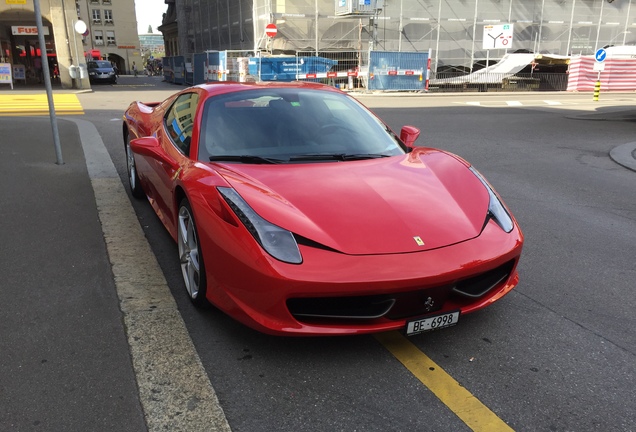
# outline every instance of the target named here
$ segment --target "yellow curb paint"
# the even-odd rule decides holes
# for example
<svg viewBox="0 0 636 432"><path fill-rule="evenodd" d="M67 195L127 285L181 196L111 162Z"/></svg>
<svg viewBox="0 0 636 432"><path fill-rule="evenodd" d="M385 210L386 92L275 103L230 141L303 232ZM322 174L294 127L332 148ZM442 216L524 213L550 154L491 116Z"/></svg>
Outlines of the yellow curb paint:
<svg viewBox="0 0 636 432"><path fill-rule="evenodd" d="M440 367L414 345L398 332L388 332L374 335L376 339L394 356L443 403L470 428L477 432L485 432L514 431L508 425Z"/></svg>
<svg viewBox="0 0 636 432"><path fill-rule="evenodd" d="M0 95L0 116L40 115L49 115L48 99L46 94L29 95L21 94L13 95ZM84 113L81 103L75 94L53 94L53 101L56 115L83 115Z"/></svg>

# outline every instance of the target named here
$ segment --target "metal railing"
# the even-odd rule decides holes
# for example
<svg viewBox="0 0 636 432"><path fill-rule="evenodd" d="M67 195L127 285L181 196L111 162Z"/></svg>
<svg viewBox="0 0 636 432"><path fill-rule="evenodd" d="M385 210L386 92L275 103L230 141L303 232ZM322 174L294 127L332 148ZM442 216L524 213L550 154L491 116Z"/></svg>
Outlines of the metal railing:
<svg viewBox="0 0 636 432"><path fill-rule="evenodd" d="M535 91L564 91L567 89L568 75L563 73L531 73L501 74L491 73L476 75L477 74L443 73L431 73L431 78L429 86L429 92L486 92Z"/></svg>

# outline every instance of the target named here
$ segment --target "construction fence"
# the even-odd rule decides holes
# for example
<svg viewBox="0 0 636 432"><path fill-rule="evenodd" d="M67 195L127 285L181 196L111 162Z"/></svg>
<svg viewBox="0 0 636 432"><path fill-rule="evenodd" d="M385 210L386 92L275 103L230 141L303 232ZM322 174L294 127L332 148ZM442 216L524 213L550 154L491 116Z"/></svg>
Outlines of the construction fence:
<svg viewBox="0 0 636 432"><path fill-rule="evenodd" d="M313 51L298 51L293 55L270 55L243 50L197 52L191 59L180 56L164 58L163 71L164 80L178 85L194 85L222 81L246 82L251 81L310 81L332 85L345 90L362 91L419 91L442 92L485 91L562 91L567 89L569 75L562 73L501 74L493 73L481 74L478 80L473 80L470 75L459 73L435 73L430 70L431 59L430 52L352 51L329 51L317 53Z"/></svg>

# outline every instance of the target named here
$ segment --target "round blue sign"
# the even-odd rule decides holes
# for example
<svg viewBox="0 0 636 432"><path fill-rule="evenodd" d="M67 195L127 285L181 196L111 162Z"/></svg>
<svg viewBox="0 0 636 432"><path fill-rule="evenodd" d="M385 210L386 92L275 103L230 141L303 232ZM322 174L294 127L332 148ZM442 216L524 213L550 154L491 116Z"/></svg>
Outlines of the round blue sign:
<svg viewBox="0 0 636 432"><path fill-rule="evenodd" d="M597 50L595 54L595 60L598 62L603 62L607 57L607 52L605 49L601 48Z"/></svg>

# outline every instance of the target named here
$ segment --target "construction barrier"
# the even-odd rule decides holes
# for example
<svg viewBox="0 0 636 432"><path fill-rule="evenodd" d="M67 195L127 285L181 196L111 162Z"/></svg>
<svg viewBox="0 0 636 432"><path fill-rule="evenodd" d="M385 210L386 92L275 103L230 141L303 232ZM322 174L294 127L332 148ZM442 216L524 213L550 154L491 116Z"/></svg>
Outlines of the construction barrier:
<svg viewBox="0 0 636 432"><path fill-rule="evenodd" d="M599 81L603 91L631 91L636 90L636 59L615 59L609 58L603 62L603 71L595 70L596 61L594 56L581 56L571 58L569 69L567 91L594 91L597 81Z"/></svg>

